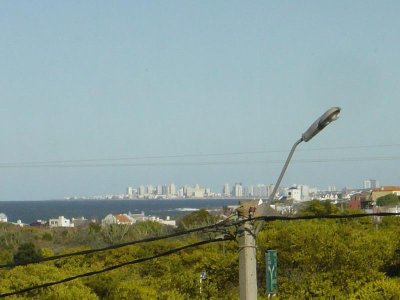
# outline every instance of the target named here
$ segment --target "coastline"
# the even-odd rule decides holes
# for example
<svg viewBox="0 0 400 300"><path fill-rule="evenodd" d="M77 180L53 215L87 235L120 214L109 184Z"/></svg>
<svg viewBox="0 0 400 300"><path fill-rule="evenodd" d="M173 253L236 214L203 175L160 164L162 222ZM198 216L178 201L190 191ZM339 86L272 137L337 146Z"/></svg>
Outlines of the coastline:
<svg viewBox="0 0 400 300"><path fill-rule="evenodd" d="M41 219L44 220L61 216L68 218L79 218L83 216L88 219L101 219L110 213L116 214L123 213L141 213L142 211L149 216L168 217L166 216L175 217L186 214L190 210L206 209L210 211L220 209L224 206L229 205L238 205L238 199L215 199L203 198L201 199L170 199L106 200L105 199L97 200L74 199L68 200L46 200L0 201L0 213L5 213L9 220L14 222L20 220L24 223L29 224Z"/></svg>

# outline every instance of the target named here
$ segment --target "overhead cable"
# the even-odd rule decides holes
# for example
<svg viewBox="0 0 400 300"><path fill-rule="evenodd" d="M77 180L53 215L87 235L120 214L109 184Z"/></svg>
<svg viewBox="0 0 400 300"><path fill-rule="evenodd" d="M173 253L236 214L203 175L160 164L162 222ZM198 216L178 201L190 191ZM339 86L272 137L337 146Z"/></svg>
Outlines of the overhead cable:
<svg viewBox="0 0 400 300"><path fill-rule="evenodd" d="M73 166L85 164L94 165L103 165L98 163L105 162L129 161L136 160L156 160L160 159L183 158L213 157L223 156L221 157L232 156L251 155L273 153L285 153L289 150L257 150L253 151L228 152L210 153L198 153L186 154L164 155L140 156L132 156L112 158L83 159L67 160L30 161L20 162L4 162L0 163L0 168L33 167L46 167L58 165L62 166L67 164ZM378 148L399 147L400 144L376 144L378 145L339 146L301 149L297 151L317 151L338 150L361 149ZM110 164L103 164L106 165Z"/></svg>
<svg viewBox="0 0 400 300"><path fill-rule="evenodd" d="M155 255L126 262L108 267L100 270L85 273L74 276L68 277L61 280L55 281L33 286L15 291L6 293L0 294L0 298L5 297L16 295L24 293L38 289L52 286L64 283L81 278L87 277L99 274L110 271L129 265L137 264L143 262L154 259L173 254L189 248L197 247L202 245L229 240L234 240L230 237L228 238L222 238L210 240L207 240L187 245L169 250Z"/></svg>
<svg viewBox="0 0 400 300"><path fill-rule="evenodd" d="M29 261L0 265L0 269L5 268L12 268L18 266L23 266L56 260L58 259L81 255L85 255L98 252L116 249L136 244L156 241L180 236L196 232L203 231L210 229L224 228L239 225L249 220L250 219L243 219L235 221L229 221L227 220L214 224L191 229L185 231L162 236L156 237L152 237L143 239L109 246L101 248L85 250L77 252L69 253L47 257ZM370 213L350 214L342 215L298 216L261 216L252 218L253 221L265 221L265 222L282 220L281 221L305 220L316 219L346 219L367 217L374 216L399 216L400 213Z"/></svg>
<svg viewBox="0 0 400 300"><path fill-rule="evenodd" d="M89 272L66 278L58 281L50 282L30 287L16 291L0 294L0 298L3 297L17 295L41 288L49 287L55 285L71 281L80 278L91 276L120 268L127 265L131 265L168 255L193 247L216 242L230 240L234 240L234 238L230 236L228 237L224 236L224 237L211 240L202 241L170 250L148 257L142 258L105 268L101 270ZM325 219L346 219L367 217L374 216L400 216L400 213L387 213L384 212L380 213L374 213L370 214L366 213L342 215L333 215L311 216L294 216L290 217L284 216L263 216L252 218L253 221L274 221L281 220L285 221L298 220ZM250 220L248 219L244 219L223 225L226 226L237 225ZM71 255L77 255L76 253Z"/></svg>
<svg viewBox="0 0 400 300"><path fill-rule="evenodd" d="M201 231L205 231L211 229L215 229L219 227L226 227L225 220L215 224L195 228L162 236L146 238L144 239L133 241L117 244L101 248L85 250L80 251L47 257L42 258L30 261L20 262L13 263L9 264L0 265L0 269L5 268L12 268L18 266L23 266L56 260L58 259L70 257L80 255L85 255L89 254L103 251L116 249L136 244L156 241L171 238L189 234Z"/></svg>
<svg viewBox="0 0 400 300"><path fill-rule="evenodd" d="M59 164L50 163L38 164L0 164L0 169L10 169L33 168L93 168L116 167L168 167L173 166L182 167L191 166L230 165L257 165L278 164L282 164L284 160L222 160L218 161L213 161L171 162L153 162L131 163L91 163ZM349 162L378 161L393 161L400 160L400 156L378 156L362 157L356 156L358 157L347 157L311 159L298 159L292 160L292 163L326 163Z"/></svg>

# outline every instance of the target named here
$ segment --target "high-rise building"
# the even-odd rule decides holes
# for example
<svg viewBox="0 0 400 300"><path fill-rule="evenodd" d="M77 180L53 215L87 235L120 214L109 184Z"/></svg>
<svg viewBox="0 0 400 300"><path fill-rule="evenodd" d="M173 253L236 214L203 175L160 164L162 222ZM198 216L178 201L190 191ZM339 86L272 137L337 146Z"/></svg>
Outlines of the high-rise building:
<svg viewBox="0 0 400 300"><path fill-rule="evenodd" d="M269 198L273 191L275 187L275 184L269 184L267 187L267 197ZM279 188L278 190L278 194L280 194Z"/></svg>
<svg viewBox="0 0 400 300"><path fill-rule="evenodd" d="M232 191L232 195L235 197L243 197L243 188L242 183L235 183L235 184Z"/></svg>
<svg viewBox="0 0 400 300"><path fill-rule="evenodd" d="M336 186L328 186L328 191L331 192L335 192L336 190Z"/></svg>
<svg viewBox="0 0 400 300"><path fill-rule="evenodd" d="M140 198L144 197L145 193L145 187L142 185L141 185L138 190L138 195Z"/></svg>
<svg viewBox="0 0 400 300"><path fill-rule="evenodd" d="M253 195L251 196L257 197L264 198L268 197L268 186L267 186L263 184L259 184L253 187Z"/></svg>
<svg viewBox="0 0 400 300"><path fill-rule="evenodd" d="M182 187L178 189L177 194L177 195L179 198L183 198L185 196L184 189L183 187Z"/></svg>
<svg viewBox="0 0 400 300"><path fill-rule="evenodd" d="M156 192L157 195L162 195L162 186L161 185L157 185Z"/></svg>
<svg viewBox="0 0 400 300"><path fill-rule="evenodd" d="M168 195L168 186L167 185L163 185L162 188L162 195Z"/></svg>
<svg viewBox="0 0 400 300"><path fill-rule="evenodd" d="M132 187L128 187L127 190L127 195L130 197L134 196L133 195L133 188Z"/></svg>
<svg viewBox="0 0 400 300"><path fill-rule="evenodd" d="M177 193L175 184L171 183L169 186L169 195L176 196Z"/></svg>
<svg viewBox="0 0 400 300"><path fill-rule="evenodd" d="M152 185L148 185L147 188L147 193L148 195L152 195L154 193L154 189Z"/></svg>
<svg viewBox="0 0 400 300"><path fill-rule="evenodd" d="M371 189L371 181L369 180L364 180L363 184L363 188L366 189Z"/></svg>
<svg viewBox="0 0 400 300"><path fill-rule="evenodd" d="M185 186L184 188L185 192L185 196L188 197L202 198L205 196L206 190L205 188L201 188L197 183L194 187L189 186Z"/></svg>
<svg viewBox="0 0 400 300"><path fill-rule="evenodd" d="M380 186L379 182L377 180L373 179L371 179L371 188L376 189L374 188L379 188Z"/></svg>
<svg viewBox="0 0 400 300"><path fill-rule="evenodd" d="M229 185L227 182L226 185L225 183L223 187L223 191L222 193L224 197L228 197L230 196Z"/></svg>
<svg viewBox="0 0 400 300"><path fill-rule="evenodd" d="M310 190L309 186L305 185L299 185L298 188L300 188L301 192L301 200L304 201L309 201L310 199ZM333 190L336 191L336 188Z"/></svg>
<svg viewBox="0 0 400 300"><path fill-rule="evenodd" d="M374 189L379 187L379 182L378 184L377 180L373 179L367 179L369 180L364 180L363 184L363 188L366 189Z"/></svg>

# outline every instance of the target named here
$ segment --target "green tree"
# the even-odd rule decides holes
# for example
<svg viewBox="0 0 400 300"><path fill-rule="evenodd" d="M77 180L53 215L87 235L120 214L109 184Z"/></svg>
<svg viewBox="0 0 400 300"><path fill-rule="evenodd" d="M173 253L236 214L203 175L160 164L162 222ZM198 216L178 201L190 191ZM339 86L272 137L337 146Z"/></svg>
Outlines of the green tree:
<svg viewBox="0 0 400 300"><path fill-rule="evenodd" d="M278 250L279 270L279 284L280 296L285 299L313 298L330 299L345 299L347 295L353 294L369 283L385 279L386 275L384 271L392 262L398 246L398 232L388 227L376 230L369 217L369 224L362 219L360 221L352 220L345 222L341 220L312 220L268 223L265 229L258 236L258 269L261 276L260 287L265 287L265 266L263 262L264 253L268 249L274 249Z"/></svg>
<svg viewBox="0 0 400 300"><path fill-rule="evenodd" d="M371 282L367 284L361 288L359 290L349 297L349 299L354 300L369 300L392 299L400 299L400 281L397 279L384 279L377 281Z"/></svg>
<svg viewBox="0 0 400 300"><path fill-rule="evenodd" d="M178 230L186 230L192 228L204 226L216 223L219 220L218 216L213 215L208 212L208 211L204 209L199 209L201 210L196 211L184 216L178 220L177 224L178 228Z"/></svg>
<svg viewBox="0 0 400 300"><path fill-rule="evenodd" d="M19 246L16 253L14 255L14 262L23 262L35 260L41 258L41 254L40 253L32 242L28 242L20 245Z"/></svg>
<svg viewBox="0 0 400 300"><path fill-rule="evenodd" d="M65 270L57 268L53 266L44 264L36 264L21 267L17 267L0 273L0 293L4 293L8 292L17 291L25 288L31 286L39 285L45 283L59 280L72 275ZM97 295L88 287L83 284L80 280L75 280L72 282L61 284L46 288L38 289L15 296L14 296L9 299L42 299L46 300L55 299L65 300L82 299L93 300L98 299Z"/></svg>
<svg viewBox="0 0 400 300"><path fill-rule="evenodd" d="M307 202L305 207L301 208L299 211L299 215L311 215L320 216L327 215L336 214L340 211L339 210L336 206L329 201L311 200L313 201Z"/></svg>
<svg viewBox="0 0 400 300"><path fill-rule="evenodd" d="M115 244L123 242L124 239L129 230L130 225L110 224L105 226L102 230L102 235L105 242L109 244Z"/></svg>
<svg viewBox="0 0 400 300"><path fill-rule="evenodd" d="M394 194L390 194L380 197L376 200L376 204L379 206L395 206L400 204L400 197Z"/></svg>
<svg viewBox="0 0 400 300"><path fill-rule="evenodd" d="M11 251L9 250L0 250L0 264L7 264L12 262L13 260L13 256Z"/></svg>
<svg viewBox="0 0 400 300"><path fill-rule="evenodd" d="M158 293L158 289L153 286L147 282L144 282L140 280L130 280L126 281L123 281L117 284L108 296L109 299L128 300L138 300L157 299Z"/></svg>

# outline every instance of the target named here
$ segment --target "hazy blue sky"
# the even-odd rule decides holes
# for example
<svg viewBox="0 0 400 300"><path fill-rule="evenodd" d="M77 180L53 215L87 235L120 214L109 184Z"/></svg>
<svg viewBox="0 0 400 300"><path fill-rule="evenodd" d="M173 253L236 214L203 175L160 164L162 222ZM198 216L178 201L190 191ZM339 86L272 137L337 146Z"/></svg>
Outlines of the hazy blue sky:
<svg viewBox="0 0 400 300"><path fill-rule="evenodd" d="M375 178L383 185L399 185L400 39L400 1L364 1L2 1L0 12L0 121L1 135L0 158L0 200L48 199L74 195L87 195L124 192L127 186L170 183L207 185L220 192L224 183L274 183L290 148L308 126L330 106L342 107L342 116L311 141L300 145L282 183L288 185L299 183L325 188L329 185L361 187L364 179ZM165 156L161 158L121 160L136 157ZM204 156L168 157L177 155L200 155ZM217 157L205 154L226 153ZM239 156L227 153L247 152Z"/></svg>

